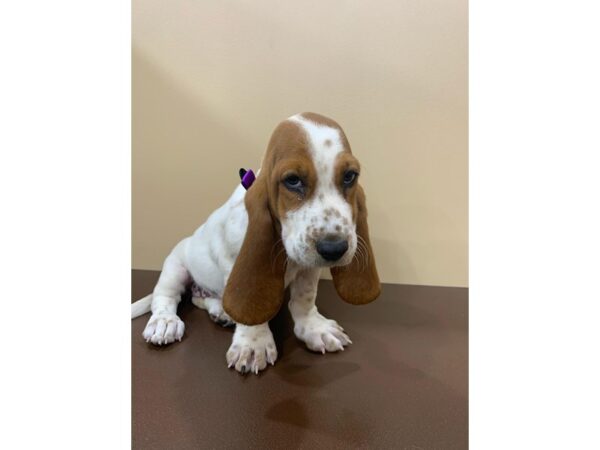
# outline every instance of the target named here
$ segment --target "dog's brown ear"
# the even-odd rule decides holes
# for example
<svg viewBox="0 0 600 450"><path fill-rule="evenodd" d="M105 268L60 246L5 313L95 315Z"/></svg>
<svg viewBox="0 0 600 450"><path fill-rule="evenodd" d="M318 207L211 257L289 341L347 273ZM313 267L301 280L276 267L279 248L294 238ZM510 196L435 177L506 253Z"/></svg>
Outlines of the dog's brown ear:
<svg viewBox="0 0 600 450"><path fill-rule="evenodd" d="M284 296L285 253L269 207L267 179L267 174L262 172L247 192L245 198L245 203L248 215L248 225L243 243L227 282L223 297L223 308L235 322L247 325L257 325L268 321L276 315L282 305Z"/></svg>
<svg viewBox="0 0 600 450"><path fill-rule="evenodd" d="M356 229L358 240L357 254L350 264L345 266L335 267L331 269L332 278L336 289L341 298L346 302L357 305L369 303L376 299L380 293L380 284L373 252L368 231L366 201L364 192L360 186L357 186L356 207Z"/></svg>

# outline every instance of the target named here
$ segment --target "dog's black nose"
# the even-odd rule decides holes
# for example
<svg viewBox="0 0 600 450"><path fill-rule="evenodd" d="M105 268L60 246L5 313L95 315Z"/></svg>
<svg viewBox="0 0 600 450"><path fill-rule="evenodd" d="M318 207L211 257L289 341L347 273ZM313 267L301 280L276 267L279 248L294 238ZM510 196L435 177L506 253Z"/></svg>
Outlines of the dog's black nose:
<svg viewBox="0 0 600 450"><path fill-rule="evenodd" d="M325 260L330 261L335 261L339 259L344 255L348 248L348 244L347 240L341 239L324 239L316 242L316 248L318 252Z"/></svg>

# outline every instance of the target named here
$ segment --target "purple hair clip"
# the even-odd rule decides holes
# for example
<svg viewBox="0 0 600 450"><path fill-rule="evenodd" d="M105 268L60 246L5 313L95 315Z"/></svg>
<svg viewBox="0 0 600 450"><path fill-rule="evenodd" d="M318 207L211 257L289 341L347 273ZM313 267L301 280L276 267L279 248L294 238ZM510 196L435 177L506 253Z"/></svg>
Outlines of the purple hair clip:
<svg viewBox="0 0 600 450"><path fill-rule="evenodd" d="M246 171L243 167L239 170L239 174L241 179L241 183L244 187L247 191L248 190L255 180L255 176L252 170L251 169L247 170Z"/></svg>

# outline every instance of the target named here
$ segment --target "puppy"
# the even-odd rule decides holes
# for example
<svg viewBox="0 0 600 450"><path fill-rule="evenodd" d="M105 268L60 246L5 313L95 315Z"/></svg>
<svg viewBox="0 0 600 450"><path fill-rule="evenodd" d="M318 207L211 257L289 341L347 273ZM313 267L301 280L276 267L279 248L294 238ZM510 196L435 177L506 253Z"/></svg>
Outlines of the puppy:
<svg viewBox="0 0 600 450"><path fill-rule="evenodd" d="M368 230L365 195L359 183L360 166L341 127L333 120L314 113L303 113L291 117L279 124L273 133L256 179L247 190L240 184L224 205L212 213L206 222L191 236L178 243L164 262L161 274L153 293L132 305L132 317L152 311L142 337L158 346L180 341L184 333L184 324L177 315L177 307L183 293L191 286L193 304L207 311L213 320L224 325L236 325L231 346L226 354L227 365L241 373L252 372L257 373L276 361L277 351L268 323L282 306L285 287L290 287L289 309L294 322L294 333L310 350L323 353L341 351L352 342L340 325L320 314L315 305L319 277L322 267L330 268L335 288L342 299L351 304L364 304L376 300L381 290Z"/></svg>

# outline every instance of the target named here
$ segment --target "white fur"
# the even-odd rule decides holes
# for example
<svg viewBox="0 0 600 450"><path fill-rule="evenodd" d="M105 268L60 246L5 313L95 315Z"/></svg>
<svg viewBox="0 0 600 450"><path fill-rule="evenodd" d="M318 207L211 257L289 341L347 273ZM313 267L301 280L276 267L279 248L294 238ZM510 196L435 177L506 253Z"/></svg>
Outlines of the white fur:
<svg viewBox="0 0 600 450"><path fill-rule="evenodd" d="M267 323L254 326L248 326L237 324L232 343L226 354L226 360L229 367L233 367L241 373L250 372L257 374L261 370L266 369L267 363L274 365L277 358L277 349L270 329Z"/></svg>
<svg viewBox="0 0 600 450"><path fill-rule="evenodd" d="M285 279L285 286L291 285L290 310L295 323L294 333L312 350L322 352L343 350L351 341L335 321L324 318L317 310L315 303L320 267L331 266L315 250L315 238L308 233L309 228L316 228L319 238L333 233L348 238L349 250L336 264L342 265L350 262L356 249L356 234L350 207L334 185L334 162L342 147L338 130L313 123L300 116L294 116L289 119L301 125L307 134L312 158L317 170L318 182L315 195L301 207L282 219L282 238L288 257ZM221 300L228 278L241 247L248 223L248 217L244 202L245 190L240 184L223 206L211 214L205 223L198 228L194 234L178 243L165 261L160 277L152 294L132 304L132 318L152 310L151 316L142 336L148 341L159 346L182 340L185 326L177 315L176 310L182 294L192 281L216 295L209 298L193 298L192 302L197 306L208 311L212 319L225 325L233 323L223 310ZM240 372L258 372L277 359L277 352L268 323L255 326L236 325L232 343L226 355L227 364ZM330 209L331 213L327 219L325 211ZM327 147L324 140L328 140L332 143Z"/></svg>
<svg viewBox="0 0 600 450"><path fill-rule="evenodd" d="M319 313L315 305L320 269L312 268L298 272L295 283L291 285L290 300L288 306L294 322L294 332L297 338L305 342L309 349L323 353L330 352L343 351L345 346L351 343L350 339L344 332L343 328L334 321L326 318Z"/></svg>

